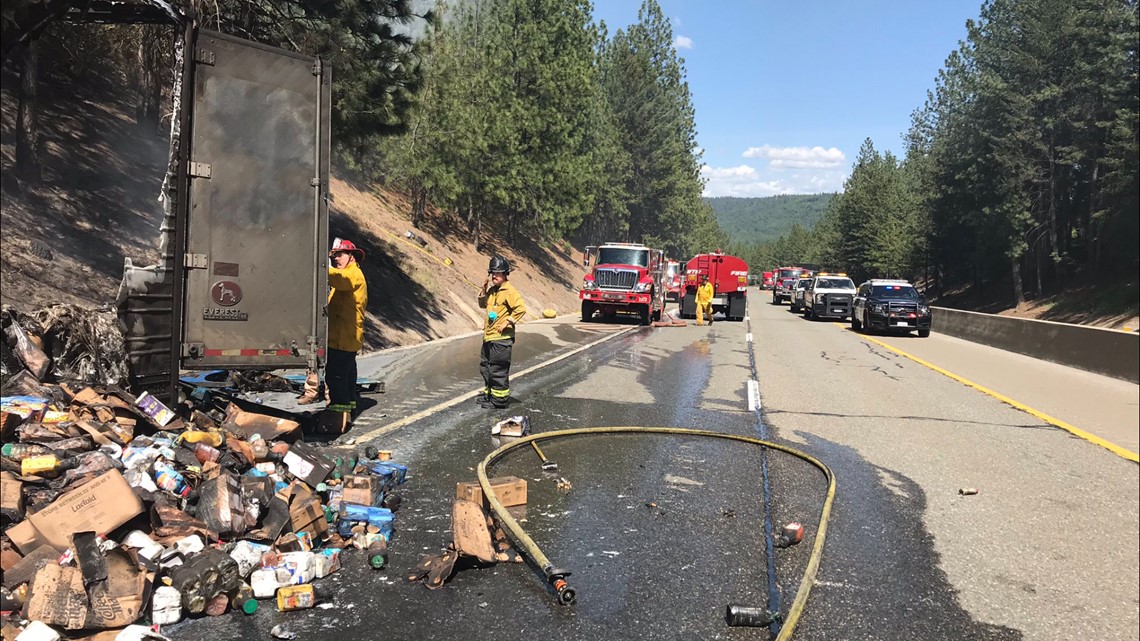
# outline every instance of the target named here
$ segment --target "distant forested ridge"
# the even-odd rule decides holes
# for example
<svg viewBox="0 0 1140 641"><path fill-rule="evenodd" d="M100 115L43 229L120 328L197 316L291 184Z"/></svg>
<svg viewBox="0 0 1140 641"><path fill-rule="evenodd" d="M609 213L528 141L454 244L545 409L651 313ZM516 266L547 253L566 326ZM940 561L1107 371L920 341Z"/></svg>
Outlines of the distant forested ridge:
<svg viewBox="0 0 1140 641"><path fill-rule="evenodd" d="M802 228L810 229L818 222L835 194L815 194L811 195L781 195L769 197L707 197L703 199L712 206L716 219L727 236L740 243L756 243L774 240L789 233L794 225L799 224Z"/></svg>

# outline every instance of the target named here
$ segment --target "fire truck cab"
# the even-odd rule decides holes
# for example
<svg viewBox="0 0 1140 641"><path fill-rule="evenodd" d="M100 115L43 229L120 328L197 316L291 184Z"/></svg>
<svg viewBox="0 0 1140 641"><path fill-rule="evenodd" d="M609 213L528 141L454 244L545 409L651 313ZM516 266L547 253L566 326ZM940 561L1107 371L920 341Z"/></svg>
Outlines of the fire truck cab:
<svg viewBox="0 0 1140 641"><path fill-rule="evenodd" d="M620 243L612 242L597 246L587 246L582 263L592 269L584 276L583 285L579 293L581 304L582 322L590 322L597 312L603 320L612 320L620 313L637 315L642 325L659 320L664 312L666 291L664 252L636 243Z"/></svg>
<svg viewBox="0 0 1140 641"><path fill-rule="evenodd" d="M666 302L680 302L681 294L682 274L683 270L680 261L666 260L665 276L666 296Z"/></svg>
<svg viewBox="0 0 1140 641"><path fill-rule="evenodd" d="M685 272L685 278L682 288L681 313L682 318L696 318L696 293L703 276L707 276L714 287L714 295L712 303L713 311L723 313L728 320L742 321L746 313L747 303L747 292L749 268L744 259L719 252L699 254L687 262Z"/></svg>

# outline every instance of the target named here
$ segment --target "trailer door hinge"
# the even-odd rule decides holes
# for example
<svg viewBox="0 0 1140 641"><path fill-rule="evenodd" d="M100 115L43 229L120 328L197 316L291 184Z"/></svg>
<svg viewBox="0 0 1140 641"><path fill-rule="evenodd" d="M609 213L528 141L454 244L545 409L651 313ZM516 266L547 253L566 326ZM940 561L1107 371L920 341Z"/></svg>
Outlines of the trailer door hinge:
<svg viewBox="0 0 1140 641"><path fill-rule="evenodd" d="M312 75L316 76L320 76L323 70L322 65L322 61L318 58L314 63L311 69Z"/></svg>
<svg viewBox="0 0 1140 641"><path fill-rule="evenodd" d="M210 164L206 163L189 161L188 173L191 177L204 178L208 179L212 177L212 169Z"/></svg>
<svg viewBox="0 0 1140 641"><path fill-rule="evenodd" d="M188 253L184 255L184 267L191 269L205 269L209 266L207 254L198 254Z"/></svg>

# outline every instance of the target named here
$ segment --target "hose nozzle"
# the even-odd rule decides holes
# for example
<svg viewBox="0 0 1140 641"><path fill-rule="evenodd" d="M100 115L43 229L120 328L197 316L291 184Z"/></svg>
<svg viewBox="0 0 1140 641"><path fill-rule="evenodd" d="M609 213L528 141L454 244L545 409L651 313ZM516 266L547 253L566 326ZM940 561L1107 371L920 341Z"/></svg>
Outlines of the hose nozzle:
<svg viewBox="0 0 1140 641"><path fill-rule="evenodd" d="M576 590L569 585L565 579L571 572L567 570L558 569L551 567L544 568L544 570L557 596L558 602L562 605L572 605L576 599Z"/></svg>

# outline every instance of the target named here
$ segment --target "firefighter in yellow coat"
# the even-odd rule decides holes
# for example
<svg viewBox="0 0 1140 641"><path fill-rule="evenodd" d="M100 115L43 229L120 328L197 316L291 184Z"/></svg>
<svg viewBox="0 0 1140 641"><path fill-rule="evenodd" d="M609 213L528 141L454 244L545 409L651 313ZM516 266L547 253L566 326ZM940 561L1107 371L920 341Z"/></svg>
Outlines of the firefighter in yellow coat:
<svg viewBox="0 0 1140 641"><path fill-rule="evenodd" d="M485 311L484 336L480 358L480 371L485 383L484 392L476 399L483 408L507 408L510 396L509 377L512 349L515 338L515 327L526 316L526 307L521 295L509 281L510 266L507 260L496 254L489 262L487 278L479 292L478 303Z"/></svg>
<svg viewBox="0 0 1140 641"><path fill-rule="evenodd" d="M704 315L708 314L708 324L711 326L713 322L712 300L714 295L714 287L709 281L707 275L702 275L702 283L698 288L696 294L696 317L698 326L703 325Z"/></svg>
<svg viewBox="0 0 1140 641"><path fill-rule="evenodd" d="M342 414L341 425L342 430L348 424L350 416L356 405L357 353L362 349L365 312L368 297L366 280L358 264L365 254L350 241L337 239L330 252L332 263L328 270L329 295L326 364L326 383L329 394L328 410Z"/></svg>

